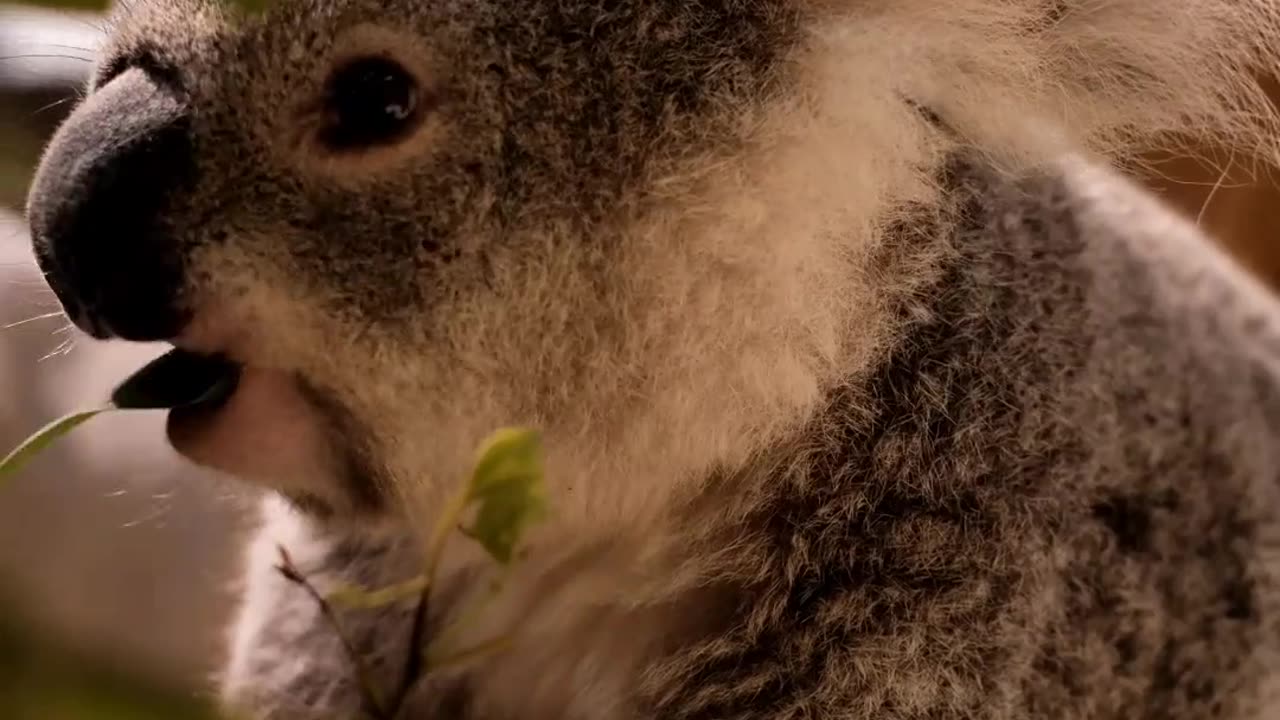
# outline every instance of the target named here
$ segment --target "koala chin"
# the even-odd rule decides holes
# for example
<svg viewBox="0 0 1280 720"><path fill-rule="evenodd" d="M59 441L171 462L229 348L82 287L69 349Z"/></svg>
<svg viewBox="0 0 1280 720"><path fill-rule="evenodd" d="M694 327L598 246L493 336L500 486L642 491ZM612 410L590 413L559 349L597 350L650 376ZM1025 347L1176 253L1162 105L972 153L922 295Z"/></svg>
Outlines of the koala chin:
<svg viewBox="0 0 1280 720"><path fill-rule="evenodd" d="M1124 176L1143 152L1203 145L1269 161L1280 158L1280 122L1254 78L1278 67L1280 5L1270 0L278 0L262 15L242 16L212 0L137 0L119 5L90 88L48 146L30 193L28 215L38 262L73 323L98 340L168 341L184 356L214 356L240 380L228 398L171 413L168 439L188 459L269 489L219 692L253 720L356 718L361 706L354 672L312 598L273 569L279 543L318 586L391 584L417 573L423 539L487 433L506 425L536 426L544 439L551 515L467 639L520 627L505 650L429 674L398 718L580 720L1269 720L1280 716L1280 303L1192 226ZM413 609L353 610L346 626L380 688L399 680ZM450 544L424 627L432 638L489 582L490 568L471 543Z"/></svg>

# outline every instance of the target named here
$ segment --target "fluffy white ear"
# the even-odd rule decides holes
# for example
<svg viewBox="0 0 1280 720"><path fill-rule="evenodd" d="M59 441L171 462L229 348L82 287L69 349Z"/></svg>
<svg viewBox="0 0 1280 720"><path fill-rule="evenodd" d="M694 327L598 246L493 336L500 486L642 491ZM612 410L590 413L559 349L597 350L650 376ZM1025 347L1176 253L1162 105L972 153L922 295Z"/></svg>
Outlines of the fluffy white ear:
<svg viewBox="0 0 1280 720"><path fill-rule="evenodd" d="M870 48L901 95L936 110L962 138L997 155L1082 147L1124 162L1142 152L1206 140L1223 149L1261 156L1264 162L1275 162L1280 139L1275 111L1258 84L1258 77L1275 73L1280 46L1280 3L1268 0L950 0L805 0L843 28L852 47ZM1045 138L1045 127L1059 128L1060 138Z"/></svg>

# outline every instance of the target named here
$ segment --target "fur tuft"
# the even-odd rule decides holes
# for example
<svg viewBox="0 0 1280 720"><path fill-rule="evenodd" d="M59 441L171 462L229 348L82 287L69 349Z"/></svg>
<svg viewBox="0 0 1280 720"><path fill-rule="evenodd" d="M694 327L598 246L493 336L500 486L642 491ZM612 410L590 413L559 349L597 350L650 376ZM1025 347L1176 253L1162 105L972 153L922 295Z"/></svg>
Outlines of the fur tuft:
<svg viewBox="0 0 1280 720"><path fill-rule="evenodd" d="M1013 2L1006 0L899 0L854 4L830 0L819 4L833 21L821 24L821 36L848 49L846 62L881 76L881 91L930 108L968 144L1004 163L1029 158L1038 162L1058 153L1086 150L1122 163L1154 149L1189 150L1188 141L1204 141L1275 164L1278 138L1275 109L1258 84L1259 76L1273 74L1280 48L1280 5L1266 0L1175 0L1155 3L1142 0L1033 0Z"/></svg>

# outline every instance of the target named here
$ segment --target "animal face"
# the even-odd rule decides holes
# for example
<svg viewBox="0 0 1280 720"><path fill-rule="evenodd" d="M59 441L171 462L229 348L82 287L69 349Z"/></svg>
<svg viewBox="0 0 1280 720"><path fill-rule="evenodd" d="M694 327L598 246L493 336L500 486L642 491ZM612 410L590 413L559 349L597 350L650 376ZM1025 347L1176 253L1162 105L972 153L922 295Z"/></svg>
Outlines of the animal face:
<svg viewBox="0 0 1280 720"><path fill-rule="evenodd" d="M1204 136L1250 150L1275 147L1274 114L1249 72L1275 58L1278 9L1265 0L1178 2L1177 11L1143 0L1087 1L581 0L382 0L279 0L260 18L235 18L212 0L136 0L118 10L91 91L52 140L32 187L28 211L38 260L75 324L98 338L171 342L189 352L223 354L240 367L240 385L226 401L170 414L169 438L188 458L267 485L330 516L384 516L431 505L466 472L475 443L499 425L528 424L544 431L553 498L566 519L606 526L655 514L684 485L718 468L739 466L764 446L796 431L832 386L855 374L894 337L894 303L929 278L938 258L914 251L913 232L943 232L953 210L935 183L941 167L960 152L1006 171L1034 171L1064 151L1095 151L1112 159L1170 137Z"/></svg>
<svg viewBox="0 0 1280 720"><path fill-rule="evenodd" d="M392 491L456 482L477 440L499 424L532 423L565 442L577 473L611 472L645 454L680 456L682 445L717 448L718 438L678 439L648 416L690 417L711 411L690 387L713 387L724 405L735 392L754 404L794 404L750 387L775 370L804 394L809 380L790 352L754 354L777 343L771 319L745 320L775 293L749 268L779 259L742 243L736 259L698 242L700 221L675 198L709 191L705 170L749 141L751 113L777 96L797 29L796 12L779 2L563 3L282 1L260 18L231 18L219 5L193 0L144 0L120 11L87 98L53 138L30 195L29 214L39 262L74 323L97 338L171 342L188 351L223 354L242 367L239 388L223 405L170 415L169 436L177 449L195 460L269 485L325 513L385 512ZM805 343L803 322L787 332L791 340Z"/></svg>

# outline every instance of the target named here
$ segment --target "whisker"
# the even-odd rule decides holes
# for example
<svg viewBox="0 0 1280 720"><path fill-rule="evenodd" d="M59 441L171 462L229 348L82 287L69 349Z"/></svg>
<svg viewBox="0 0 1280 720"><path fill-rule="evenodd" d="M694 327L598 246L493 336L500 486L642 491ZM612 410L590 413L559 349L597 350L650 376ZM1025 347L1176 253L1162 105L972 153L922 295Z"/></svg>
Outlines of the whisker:
<svg viewBox="0 0 1280 720"><path fill-rule="evenodd" d="M68 15L67 17L88 28L104 36L109 35L109 22L105 20L95 23L83 17L72 15Z"/></svg>
<svg viewBox="0 0 1280 720"><path fill-rule="evenodd" d="M61 59L78 61L88 63L92 63L94 59L71 55L51 53L31 53L29 54L21 54L0 56L0 61L9 60L36 59Z"/></svg>
<svg viewBox="0 0 1280 720"><path fill-rule="evenodd" d="M90 53L91 55L95 54L99 51L94 48L75 45L57 43L39 42L38 45L43 47L64 49L69 50L75 50Z"/></svg>
<svg viewBox="0 0 1280 720"><path fill-rule="evenodd" d="M0 329L9 329L25 325L32 322L57 317L63 314L61 311L56 311L37 315L21 320L9 323L0 327Z"/></svg>
<svg viewBox="0 0 1280 720"><path fill-rule="evenodd" d="M153 493L149 495L153 503L149 503L150 509L134 519L124 523L121 528L130 529L145 525L162 526L162 523L172 516L174 504L173 499L173 491L164 493Z"/></svg>
<svg viewBox="0 0 1280 720"><path fill-rule="evenodd" d="M77 95L69 95L69 96L49 103L37 109L30 114L33 117L41 113L46 112L61 105L74 100L77 99Z"/></svg>
<svg viewBox="0 0 1280 720"><path fill-rule="evenodd" d="M74 346L74 338L69 337L59 344L56 348L37 360L37 363L43 362L59 355L67 355Z"/></svg>

